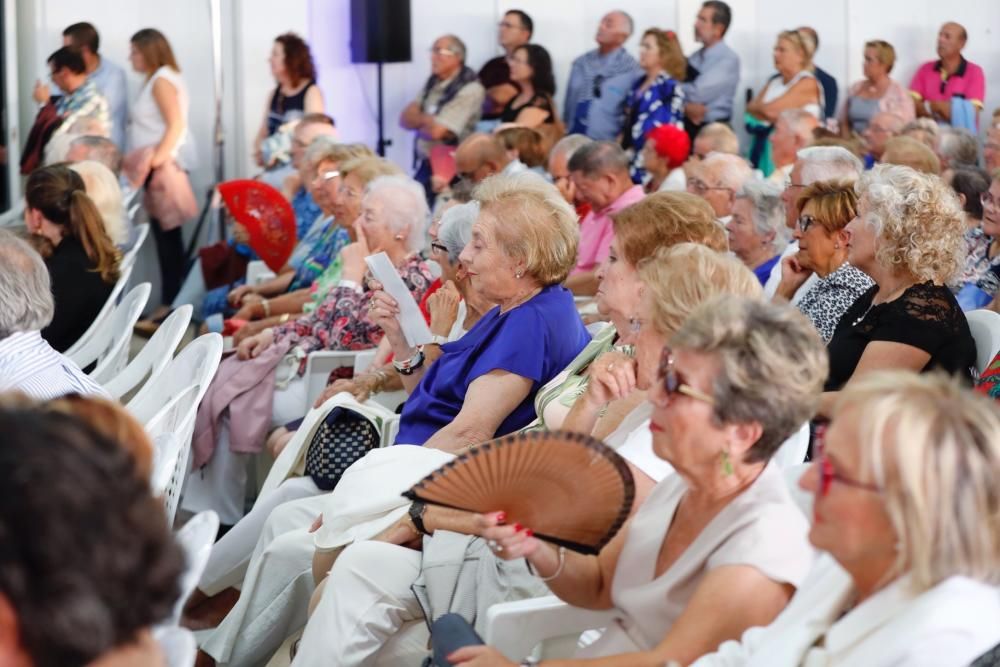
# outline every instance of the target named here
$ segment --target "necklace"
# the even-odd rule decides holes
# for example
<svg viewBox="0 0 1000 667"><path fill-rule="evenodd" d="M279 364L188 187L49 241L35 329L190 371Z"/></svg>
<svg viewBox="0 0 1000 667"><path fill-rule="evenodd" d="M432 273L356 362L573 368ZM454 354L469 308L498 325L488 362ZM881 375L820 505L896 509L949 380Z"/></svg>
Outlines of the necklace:
<svg viewBox="0 0 1000 667"><path fill-rule="evenodd" d="M858 317L853 321L852 326L855 327L859 325L876 305L884 305L903 293L907 289L912 285L906 284L889 293L885 300L878 303L876 303L874 296L872 301L866 310Z"/></svg>

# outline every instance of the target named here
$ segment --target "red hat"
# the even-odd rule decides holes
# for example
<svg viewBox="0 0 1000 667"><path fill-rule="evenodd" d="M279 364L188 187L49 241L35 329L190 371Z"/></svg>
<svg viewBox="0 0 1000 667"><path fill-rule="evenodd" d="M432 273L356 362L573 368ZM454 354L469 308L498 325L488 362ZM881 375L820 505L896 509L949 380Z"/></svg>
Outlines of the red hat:
<svg viewBox="0 0 1000 667"><path fill-rule="evenodd" d="M274 187L255 180L234 180L219 184L218 189L228 210L235 220L247 229L251 247L272 271L276 272L282 268L293 252L296 242L296 223L294 211L287 200Z"/></svg>
<svg viewBox="0 0 1000 667"><path fill-rule="evenodd" d="M681 166L687 159L690 153L691 143L690 138L685 131L673 125L665 124L652 128L646 135L646 140L650 143L657 154L668 161L668 165L670 169Z"/></svg>

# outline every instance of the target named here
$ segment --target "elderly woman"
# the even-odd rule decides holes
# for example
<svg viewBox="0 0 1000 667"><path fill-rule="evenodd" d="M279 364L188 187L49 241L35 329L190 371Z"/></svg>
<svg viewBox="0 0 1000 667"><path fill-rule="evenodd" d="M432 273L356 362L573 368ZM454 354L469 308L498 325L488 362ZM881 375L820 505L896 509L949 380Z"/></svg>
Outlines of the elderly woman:
<svg viewBox="0 0 1000 667"><path fill-rule="evenodd" d="M963 667L1000 641L1000 547L995 519L1000 511L1000 418L995 406L938 374L921 376L903 372L870 374L845 390L839 399L820 454L798 483L813 495L813 523L808 539L825 553L786 609L769 627L749 630L740 643L728 642L694 664L698 667L753 665L933 665L937 667Z"/></svg>
<svg viewBox="0 0 1000 667"><path fill-rule="evenodd" d="M799 215L793 235L799 246L799 251L783 260L781 279L773 300L791 300L813 273L819 278L795 306L811 320L825 342L829 342L840 319L850 306L874 284L871 278L848 262L848 234L845 229L848 223L857 216L857 199L852 181L818 181L807 187L795 202Z"/></svg>
<svg viewBox="0 0 1000 667"><path fill-rule="evenodd" d="M896 59L894 46L883 40L872 40L865 43L863 55L863 69L864 79L855 83L850 87L846 103L843 109L840 121L841 132L845 137L863 133L876 113L883 112L896 114L905 124L915 119L915 112L912 99L905 86L889 77Z"/></svg>
<svg viewBox="0 0 1000 667"><path fill-rule="evenodd" d="M786 228L784 224L785 213L781 187L773 183L756 180L747 180L736 194L732 216L726 226L728 232L731 251L751 269L763 285L767 282L772 270L781 257L785 244L783 235Z"/></svg>
<svg viewBox="0 0 1000 667"><path fill-rule="evenodd" d="M121 187L118 180L110 169L97 161L85 160L68 165L70 169L78 173L83 180L87 194L94 203L101 215L105 232L114 244L120 248L128 242L130 232L123 200Z"/></svg>
<svg viewBox="0 0 1000 667"><path fill-rule="evenodd" d="M402 410L396 445L371 451L346 471L331 495L287 503L271 513L248 569L237 604L202 649L221 663L242 664L274 651L302 615L308 600L276 595L293 581L299 592L311 593L314 536L305 531L320 508L325 519L315 536L316 544L339 540L338 529L349 528L358 539L373 536L406 510L400 492L466 447L522 428L534 420L534 395L581 351L589 339L569 292L560 285L574 265L579 229L575 214L554 187L532 173L490 177L474 192L481 209L468 243L459 258L475 291L483 298L497 303L458 341L440 344L441 354L431 366L426 363L427 350L408 346L398 327L398 305L383 291L374 296L370 319L382 325L396 352L394 363L410 395ZM263 618L283 620L284 624L268 630L266 637L250 636L245 631ZM332 559L332 552L323 548L323 557ZM360 502L366 510L352 515ZM359 515L367 519L355 526Z"/></svg>
<svg viewBox="0 0 1000 667"><path fill-rule="evenodd" d="M600 638L577 655L580 659L552 664L659 666L673 660L685 665L751 627L770 622L785 606L813 563L806 537L807 523L789 493L780 470L769 459L784 439L813 412L827 368L823 344L808 321L792 308L729 295L710 300L691 313L660 353L652 399L654 410L651 426L655 452L678 471L665 479L598 556L586 556L555 547L532 536L531 526L504 525L495 513L481 516L483 537L495 541L497 556L506 559L526 559L555 595L578 607L614 610L615 618ZM452 664L512 665L488 647L466 647L448 656ZM654 361L640 356L639 365Z"/></svg>
<svg viewBox="0 0 1000 667"><path fill-rule="evenodd" d="M683 130L672 125L660 125L649 131L646 136L646 141L642 150L642 159L643 167L649 177L644 186L646 193L665 191L682 192L686 190L686 175L683 167L690 153L691 143L689 135Z"/></svg>
<svg viewBox="0 0 1000 667"><path fill-rule="evenodd" d="M475 534L479 529L477 516L427 505L422 514L423 529L432 535L423 540L423 555L407 547L419 535L410 517L371 541L355 543L339 556L304 635L295 663L296 667L318 665L332 656L339 665L367 664L368 658L383 664L405 646L416 643L423 625L410 585L426 563L440 562L443 554L455 552L453 537L436 538L436 530ZM761 286L739 261L699 244L684 243L662 247L642 263L642 281L650 296L636 304L635 318L642 323L639 345L639 364L631 357L602 356L596 363L585 396L592 393L605 405L625 394L620 388L627 383L648 390L655 381L654 371L663 343L695 307L714 296L725 293L759 297ZM517 599L547 593L542 584L531 577L521 563L491 564L500 570L503 592L494 591L486 581L479 582L474 593L478 608L500 599ZM636 477L637 497L633 507L638 508L654 484L672 471L666 463L652 464L652 442L647 441L648 454L626 443L620 450ZM471 557L492 560L482 541L466 541ZM441 589L440 579L428 583L428 596L454 598L453 592ZM615 269L612 261L605 283L620 281L628 275ZM355 629L351 634L339 636L328 631L333 627ZM620 296L637 301L639 296L622 290ZM366 610L364 623L356 623L361 609ZM616 363L617 371L607 370L608 361ZM412 620L421 627L400 627ZM648 433L648 421L640 427Z"/></svg>
<svg viewBox="0 0 1000 667"><path fill-rule="evenodd" d="M879 165L862 176L856 186L859 197L858 216L846 227L849 235L848 261L871 277L876 283L846 311L829 343L830 371L819 413L828 416L838 391L872 371L886 369L906 369L917 372L938 369L967 377L976 360L975 346L965 316L946 283L959 271L964 253L964 217L957 198L940 179L901 166Z"/></svg>
<svg viewBox="0 0 1000 667"><path fill-rule="evenodd" d="M242 517L245 480L245 455L261 451L267 431L304 415L306 383L301 377L308 352L325 349L359 350L377 346L383 332L372 319L369 306L373 293L362 286L367 272L365 256L385 252L416 300L422 296L432 279L426 263L417 254L423 243L428 211L417 184L404 176L385 176L370 182L362 204L362 215L356 226L358 240L341 250L343 266L341 284L333 289L316 312L248 337L239 344L236 355L224 360L200 406L195 429L193 467L203 469L190 478L183 506L194 511L215 509L224 524L234 524ZM231 415L240 414L238 428L231 429Z"/></svg>
<svg viewBox="0 0 1000 667"><path fill-rule="evenodd" d="M822 106L823 97L821 88L812 71L812 57L815 50L815 42L801 31L789 30L779 33L773 52L774 64L778 73L768 81L752 101L746 105L747 127L753 141L749 155L752 164L763 171L765 176L769 176L773 166L768 154L770 143L766 140L781 112L790 109L803 109L822 119L825 115Z"/></svg>
<svg viewBox="0 0 1000 667"><path fill-rule="evenodd" d="M965 234L967 249L963 268L952 287L957 291L957 298L964 311L983 307L995 298L1000 287L1000 205L1000 178L988 179L979 169L960 169L953 172L950 182L966 212L967 228Z"/></svg>
<svg viewBox="0 0 1000 667"><path fill-rule="evenodd" d="M646 176L643 167L643 149L649 132L660 125L672 125L683 130L684 108L684 96L679 82L685 81L687 63L676 34L672 31L650 28L644 33L639 46L639 64L645 72L634 81L625 103L625 122L622 134L622 148L631 151L632 158L631 169L633 180L641 184Z"/></svg>

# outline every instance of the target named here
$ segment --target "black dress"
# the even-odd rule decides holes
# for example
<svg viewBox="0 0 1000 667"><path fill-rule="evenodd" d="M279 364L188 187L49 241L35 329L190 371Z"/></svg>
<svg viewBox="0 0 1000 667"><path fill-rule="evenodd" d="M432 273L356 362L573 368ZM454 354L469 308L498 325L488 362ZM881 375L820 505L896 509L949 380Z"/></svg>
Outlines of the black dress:
<svg viewBox="0 0 1000 667"><path fill-rule="evenodd" d="M553 111L551 100L548 96L541 94L536 94L530 101L515 108L514 104L516 97L508 102L502 111L499 119L501 123L515 122L520 112L527 108L537 108L547 112L548 114L542 124L550 124L554 122L555 118Z"/></svg>
<svg viewBox="0 0 1000 667"><path fill-rule="evenodd" d="M975 366L976 354L975 344L963 312L949 289L928 282L911 286L897 299L881 304L870 306L879 287L874 286L857 299L841 319L828 346L830 370L824 391L839 391L853 374L868 343L875 341L897 342L915 347L930 353L930 359L922 371L942 370L971 380L970 369Z"/></svg>
<svg viewBox="0 0 1000 667"><path fill-rule="evenodd" d="M55 307L53 320L40 334L56 351L63 352L74 344L93 322L110 295L114 285L106 283L95 269L96 265L87 255L80 241L76 237L66 236L46 261L49 271Z"/></svg>

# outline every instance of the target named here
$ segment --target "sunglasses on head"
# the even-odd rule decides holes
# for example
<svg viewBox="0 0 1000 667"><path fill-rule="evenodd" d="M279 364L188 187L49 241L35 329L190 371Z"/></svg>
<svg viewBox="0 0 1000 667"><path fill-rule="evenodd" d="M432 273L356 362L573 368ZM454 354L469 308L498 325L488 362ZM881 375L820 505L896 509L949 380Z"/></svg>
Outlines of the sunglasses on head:
<svg viewBox="0 0 1000 667"><path fill-rule="evenodd" d="M661 357L657 375L667 396L672 399L679 394L710 404L714 404L714 398L710 395L689 385L683 381L676 370L672 352L668 346L664 346Z"/></svg>

